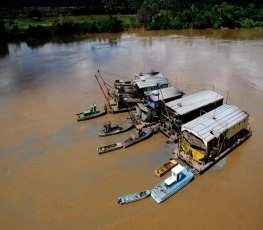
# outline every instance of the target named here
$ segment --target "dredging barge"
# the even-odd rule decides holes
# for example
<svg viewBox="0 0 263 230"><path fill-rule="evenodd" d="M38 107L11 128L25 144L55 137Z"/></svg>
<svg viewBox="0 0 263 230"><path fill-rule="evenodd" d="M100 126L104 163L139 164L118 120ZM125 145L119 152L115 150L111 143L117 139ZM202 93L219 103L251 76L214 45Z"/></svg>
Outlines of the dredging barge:
<svg viewBox="0 0 263 230"><path fill-rule="evenodd" d="M98 75L95 73L95 77L104 96L107 102L106 104L108 113L115 113L126 112L130 108L134 106L138 103L142 102L144 97L144 93L150 90L154 90L158 88L158 87L162 88L166 88L169 86L169 82L167 78L165 78L163 74L159 72L154 71L147 73L143 74L142 71L135 75L135 79L130 81L120 80L115 80L114 87L104 81L103 77L101 75L98 69Z"/></svg>
<svg viewBox="0 0 263 230"><path fill-rule="evenodd" d="M201 174L211 167L251 136L252 132L248 126L249 122L249 117L248 113L232 105L225 104L189 122L182 125L180 139L179 137L178 149L174 155L190 166L196 175Z"/></svg>

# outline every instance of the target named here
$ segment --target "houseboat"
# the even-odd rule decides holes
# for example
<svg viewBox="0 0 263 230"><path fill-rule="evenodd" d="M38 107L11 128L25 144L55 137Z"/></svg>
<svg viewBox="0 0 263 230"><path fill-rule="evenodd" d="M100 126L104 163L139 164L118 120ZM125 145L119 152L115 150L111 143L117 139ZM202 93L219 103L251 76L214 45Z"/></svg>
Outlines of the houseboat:
<svg viewBox="0 0 263 230"><path fill-rule="evenodd" d="M223 103L224 97L216 92L208 90L205 90L191 95L185 96L179 99L172 101L166 103L165 105L167 109L162 111L162 116L166 118L164 123L160 128L161 132L168 137L174 136L174 139L177 140L177 135L181 133L181 125L200 116L204 113L208 112L222 105Z"/></svg>
<svg viewBox="0 0 263 230"><path fill-rule="evenodd" d="M251 132L249 126L249 114L236 106L225 104L189 122L182 125L181 130L181 136L179 142L179 150L177 153L179 158L189 165L195 172L199 174L203 172L213 165L219 160L240 144L251 136Z"/></svg>

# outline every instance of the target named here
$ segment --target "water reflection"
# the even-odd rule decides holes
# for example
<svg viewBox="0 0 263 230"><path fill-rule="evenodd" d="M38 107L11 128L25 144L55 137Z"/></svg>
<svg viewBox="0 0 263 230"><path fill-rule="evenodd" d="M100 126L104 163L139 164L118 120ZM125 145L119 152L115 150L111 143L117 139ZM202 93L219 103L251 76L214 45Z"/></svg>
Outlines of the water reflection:
<svg viewBox="0 0 263 230"><path fill-rule="evenodd" d="M171 228L171 222L175 217L178 228L185 228L186 213L191 216L189 226L199 223L206 212L206 228L213 228L216 220L219 229L256 228L262 227L262 202L263 184L258 182L258 175L262 174L262 156L260 146L263 132L262 119L263 88L262 79L263 66L262 31L251 31L253 38L246 40L250 35L245 31L202 31L188 30L186 31L150 31L135 33L90 35L79 38L55 38L46 43L8 43L8 53L0 61L0 121L1 125L0 140L0 155L1 209L4 214L0 224L3 229L19 229L22 223L25 228L70 229L149 229L149 223L153 223L151 229ZM96 133L108 119L121 122L128 114L116 114L80 123L75 122L75 113L86 109L90 103L104 104L105 100L93 75L99 68L105 81L111 83L116 79L132 79L137 71L161 70L179 88L190 94L206 88L212 90L216 85L216 90L228 91L228 102L246 110L254 117L253 136L213 168L195 180L175 196L157 207L152 198L124 207L117 206L116 201L118 196L153 186L161 179L154 177L152 170L168 160L172 151L161 134L157 134L146 141L127 149L123 149L100 156L96 151L97 147L125 140L134 131L101 139ZM244 190L244 180L247 186ZM235 224L238 218L239 226Z"/></svg>
<svg viewBox="0 0 263 230"><path fill-rule="evenodd" d="M8 48L8 44L5 42L0 42L0 58L4 58L5 56L9 54Z"/></svg>

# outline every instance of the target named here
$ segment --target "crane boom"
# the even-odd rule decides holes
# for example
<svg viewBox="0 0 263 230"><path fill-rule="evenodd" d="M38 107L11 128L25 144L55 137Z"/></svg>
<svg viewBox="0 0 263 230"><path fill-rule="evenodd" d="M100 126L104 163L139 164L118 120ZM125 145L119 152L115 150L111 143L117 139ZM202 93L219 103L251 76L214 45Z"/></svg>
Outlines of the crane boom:
<svg viewBox="0 0 263 230"><path fill-rule="evenodd" d="M95 77L103 94L108 104L109 108L111 108L111 105L109 99L106 95L104 91L98 78L96 74L95 73Z"/></svg>

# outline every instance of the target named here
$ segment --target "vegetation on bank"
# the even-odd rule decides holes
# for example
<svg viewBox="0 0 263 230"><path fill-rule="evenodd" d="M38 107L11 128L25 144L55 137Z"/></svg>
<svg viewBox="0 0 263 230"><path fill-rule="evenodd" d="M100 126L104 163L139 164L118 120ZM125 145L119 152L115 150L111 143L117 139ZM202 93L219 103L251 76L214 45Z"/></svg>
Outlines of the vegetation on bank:
<svg viewBox="0 0 263 230"><path fill-rule="evenodd" d="M53 8L49 10L45 8L25 8L14 10L9 10L9 15L15 14L19 15L19 19L15 19L11 18L7 19L2 18L0 25L0 36L7 39L16 37L25 38L31 37L38 38L49 37L53 35L59 35L80 34L104 32L119 32L128 27L143 27L147 30L186 29L203 29L210 28L214 29L227 28L248 28L263 27L263 5L255 0L255 3L247 3L247 1L239 1L239 4L233 0L228 3L215 0L207 2L206 0L200 1L189 0L183 1L161 0L154 1L150 0L143 1L99 1L105 4L99 4L92 0L90 4L83 7L58 8L57 11ZM93 12L98 13L102 13L105 15L89 15ZM124 13L133 13L133 15L124 15ZM123 13L121 15L115 13ZM4 11L2 10L2 16Z"/></svg>
<svg viewBox="0 0 263 230"><path fill-rule="evenodd" d="M110 33L122 31L125 27L135 27L142 26L137 23L135 15L97 15L93 16L71 16L63 17L63 16L51 18L40 18L24 19L20 19L5 21L0 22L0 35L4 33L7 38L15 37L20 38L27 38L31 37L36 38L44 38L49 37L53 35L60 35L83 34L89 33L112 32Z"/></svg>

